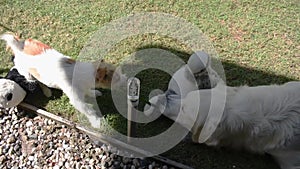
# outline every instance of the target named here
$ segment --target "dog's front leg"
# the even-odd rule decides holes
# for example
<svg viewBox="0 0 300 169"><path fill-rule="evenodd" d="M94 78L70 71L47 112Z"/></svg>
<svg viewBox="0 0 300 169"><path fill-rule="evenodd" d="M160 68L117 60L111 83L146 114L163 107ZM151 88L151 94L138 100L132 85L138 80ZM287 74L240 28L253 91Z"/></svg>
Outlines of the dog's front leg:
<svg viewBox="0 0 300 169"><path fill-rule="evenodd" d="M64 90L64 93L69 97L70 101L71 104L80 112L84 114L85 114L92 126L92 127L96 128L100 128L100 125L102 117L98 116L97 115L97 111L92 107L94 106L85 102L85 97L84 93L80 90L76 90L74 89L72 90Z"/></svg>

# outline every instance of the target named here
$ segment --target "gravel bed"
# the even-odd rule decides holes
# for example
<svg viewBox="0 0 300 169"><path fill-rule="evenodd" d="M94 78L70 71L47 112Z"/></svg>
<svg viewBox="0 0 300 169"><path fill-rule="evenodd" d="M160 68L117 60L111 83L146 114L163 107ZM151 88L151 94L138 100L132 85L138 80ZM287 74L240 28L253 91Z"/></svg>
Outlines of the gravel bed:
<svg viewBox="0 0 300 169"><path fill-rule="evenodd" d="M14 109L0 111L0 168L3 169L27 169L58 169L62 168L89 169L102 169L106 168L115 169L138 169L142 168L157 169L174 169L174 167L166 165L148 158L144 159L123 157L118 155L117 151L113 154L111 146L94 144L87 135L79 132L75 129L59 124L52 120L30 114L25 112L25 111Z"/></svg>

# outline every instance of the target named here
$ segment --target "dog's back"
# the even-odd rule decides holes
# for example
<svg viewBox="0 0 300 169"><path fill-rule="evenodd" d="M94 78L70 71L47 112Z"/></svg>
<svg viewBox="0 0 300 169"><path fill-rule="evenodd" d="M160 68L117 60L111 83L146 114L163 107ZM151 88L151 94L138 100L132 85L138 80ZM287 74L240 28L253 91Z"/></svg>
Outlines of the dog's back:
<svg viewBox="0 0 300 169"><path fill-rule="evenodd" d="M226 100L225 109L218 127L206 143L210 145L229 145L234 147L243 148L257 152L263 152L277 148L281 148L287 145L289 141L298 134L300 134L300 82L290 82L283 85L277 86L278 85L253 87L227 87ZM211 92L207 92L210 90L199 90L189 93L183 102L183 109L186 114L194 114L194 111L199 108L197 123L196 130L202 130L210 105L208 102L211 98ZM198 97L200 96L200 100L194 99ZM213 103L218 102L218 100L214 100ZM218 88L214 88L213 90L218 90Z"/></svg>
<svg viewBox="0 0 300 169"><path fill-rule="evenodd" d="M222 118L216 129L205 143L209 145L215 145L228 146L245 149L255 152L263 153L266 152L274 156L279 163L282 169L295 169L300 168L300 82L289 82L282 85L278 85L251 87L244 86L242 87L227 87L226 94L226 104ZM188 114L193 114L199 107L198 115L193 132L193 136L198 137L203 128L206 119L210 104L206 103L211 99L209 90L197 90L189 93L183 103L183 113ZM200 96L200 100L194 99ZM219 90L217 88L210 90ZM208 124L213 126L217 124Z"/></svg>
<svg viewBox="0 0 300 169"><path fill-rule="evenodd" d="M232 143L237 141L237 145L241 144L246 148L255 151L261 152L284 147L295 135L300 134L299 125L300 127L300 82L290 82L283 85L262 86L254 87L241 87L233 98L228 98L228 106L225 112L225 126L241 137L246 136L242 139L236 140L231 138L229 141Z"/></svg>

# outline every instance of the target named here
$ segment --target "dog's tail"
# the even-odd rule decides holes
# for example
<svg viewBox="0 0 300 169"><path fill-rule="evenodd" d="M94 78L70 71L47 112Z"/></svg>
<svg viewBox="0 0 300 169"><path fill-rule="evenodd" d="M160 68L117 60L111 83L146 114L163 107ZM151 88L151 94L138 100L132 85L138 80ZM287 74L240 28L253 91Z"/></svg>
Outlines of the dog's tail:
<svg viewBox="0 0 300 169"><path fill-rule="evenodd" d="M18 37L17 37L12 34L7 33L2 35L1 34L0 39L1 39L5 41L6 41L7 47L7 49L11 49L14 54L19 53L17 52L22 52L22 50L24 46L24 42L19 40Z"/></svg>
<svg viewBox="0 0 300 169"><path fill-rule="evenodd" d="M0 38L1 39L5 41L6 41L8 49L10 48L16 57L18 54L25 55L30 55L32 56L39 55L43 54L46 50L53 50L51 51L55 50L53 49L49 46L37 40L31 39L21 40L20 41L18 37L11 34L6 33L6 34L1 35ZM59 55L61 55L60 53Z"/></svg>

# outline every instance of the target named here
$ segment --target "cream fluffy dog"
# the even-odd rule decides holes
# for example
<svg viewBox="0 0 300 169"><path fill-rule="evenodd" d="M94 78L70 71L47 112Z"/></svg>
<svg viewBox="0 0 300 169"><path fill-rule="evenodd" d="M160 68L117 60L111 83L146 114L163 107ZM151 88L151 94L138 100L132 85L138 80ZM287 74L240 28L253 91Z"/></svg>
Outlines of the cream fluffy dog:
<svg viewBox="0 0 300 169"><path fill-rule="evenodd" d="M72 105L79 111L85 114L91 123L93 127L99 127L101 117L97 116L97 111L89 104L85 103L85 96L98 96L102 94L93 88L109 88L113 85L117 86L125 83L127 78L122 74L120 69L117 69L111 65L102 61L93 63L87 62L76 61L67 56L66 56L37 40L29 39L22 41L10 34L3 34L0 38L6 41L7 45L13 52L15 57L14 60L15 66L21 74L25 76L28 79L35 79L47 86L53 88L61 89L69 98ZM48 90L48 95L50 94ZM45 90L47 94L47 90Z"/></svg>
<svg viewBox="0 0 300 169"><path fill-rule="evenodd" d="M175 121L190 130L193 135L193 142L202 143L213 146L229 146L237 148L241 148L260 153L268 153L274 156L280 164L282 169L300 169L300 82L291 82L281 85L276 85L252 87L245 86L239 87L228 87L218 76L210 66L209 57L206 53L201 52L197 52L190 57L187 65L178 70L172 77L167 91L163 94L152 97L149 101L150 104L145 106L144 112L147 116L153 113L160 113ZM185 70L188 66L191 70L197 83L202 84L203 78L198 78L202 76L195 76L195 72L202 72L206 69L212 83L212 89L197 89L195 82L190 81L189 75Z"/></svg>
<svg viewBox="0 0 300 169"><path fill-rule="evenodd" d="M205 144L215 146L220 145L246 149L254 152L271 154L279 163L282 169L300 169L300 82L289 82L282 85L276 85L252 87L245 86L241 87L229 87L224 85L224 83L219 83L215 88L211 89L199 90L190 92L183 101L181 109L182 118L178 122L187 127L192 127L193 141L200 142L200 133L208 131L202 131L204 124L208 123L208 129L215 128L211 133L210 137L204 141ZM215 115L208 111L213 107L216 107L224 105L220 120L216 124ZM193 123L195 118L195 112L197 116L195 124ZM225 102L221 98L224 96L226 96ZM215 97L211 97L213 92Z"/></svg>

